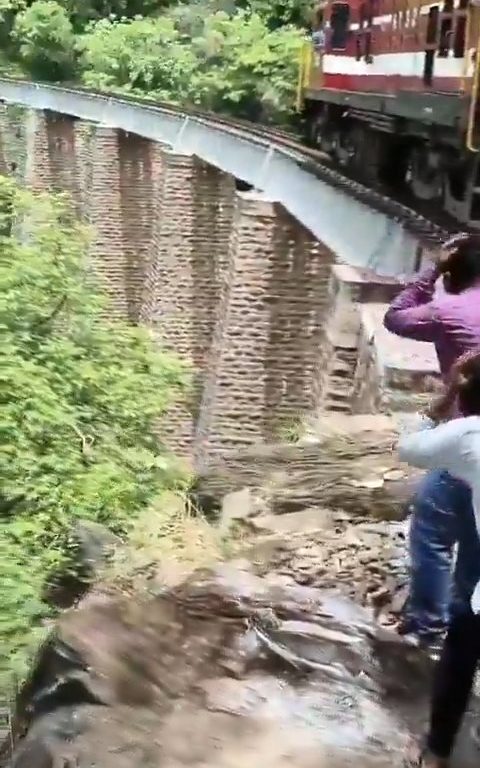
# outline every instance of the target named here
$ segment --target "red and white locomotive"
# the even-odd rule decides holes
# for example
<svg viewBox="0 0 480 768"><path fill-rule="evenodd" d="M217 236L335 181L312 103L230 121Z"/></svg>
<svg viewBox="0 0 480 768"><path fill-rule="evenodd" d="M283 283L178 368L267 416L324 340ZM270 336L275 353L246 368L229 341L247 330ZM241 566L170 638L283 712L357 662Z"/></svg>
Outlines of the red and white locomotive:
<svg viewBox="0 0 480 768"><path fill-rule="evenodd" d="M480 228L480 110L478 101L480 56L480 7L470 0L445 0L442 4L419 0L327 0L316 12L314 42L305 42L300 70L298 104L305 117L309 141L327 151L367 183L383 182L406 187L419 200L437 201L459 221Z"/></svg>

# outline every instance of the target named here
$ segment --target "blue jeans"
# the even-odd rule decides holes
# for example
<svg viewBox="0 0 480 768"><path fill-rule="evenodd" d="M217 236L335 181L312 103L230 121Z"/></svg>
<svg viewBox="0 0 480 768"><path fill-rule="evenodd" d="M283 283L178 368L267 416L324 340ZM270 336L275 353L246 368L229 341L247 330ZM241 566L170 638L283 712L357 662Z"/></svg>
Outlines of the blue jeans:
<svg viewBox="0 0 480 768"><path fill-rule="evenodd" d="M411 574L410 593L406 608L406 623L411 631L427 637L443 631L452 617L470 612L470 599L477 582L480 578L480 543L476 529L472 505L470 487L440 469L429 473L422 481L416 493L410 531L410 548ZM458 555L455 570L452 578L453 548L458 541Z"/></svg>

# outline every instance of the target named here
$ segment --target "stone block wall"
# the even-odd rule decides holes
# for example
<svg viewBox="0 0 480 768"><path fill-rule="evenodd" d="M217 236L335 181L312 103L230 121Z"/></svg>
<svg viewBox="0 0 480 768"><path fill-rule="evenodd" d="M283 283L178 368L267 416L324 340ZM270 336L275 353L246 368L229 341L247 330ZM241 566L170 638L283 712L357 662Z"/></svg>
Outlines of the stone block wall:
<svg viewBox="0 0 480 768"><path fill-rule="evenodd" d="M332 267L328 293L328 310L319 347L313 381L313 402L314 410L329 410L350 413L352 409L352 402L356 372L361 322L360 317L360 310L363 305L382 299L387 300L393 298L399 288L397 282L389 278L383 278L368 270L338 264Z"/></svg>
<svg viewBox="0 0 480 768"><path fill-rule="evenodd" d="M391 355L390 341L381 334L381 305L390 300L400 286L369 271L334 264L334 255L276 203L257 192L236 192L234 179L190 155L178 154L167 147L107 125L99 125L58 114L0 105L0 172L9 173L36 190L65 191L70 195L80 217L91 226L91 260L111 302L105 310L112 317L147 325L160 346L180 356L191 367L193 383L187 400L177 402L158 426L162 438L175 451L194 458L197 468L219 453L251 443L284 437L307 413L328 410L363 413L403 409L418 401L428 383L424 369Z"/></svg>
<svg viewBox="0 0 480 768"><path fill-rule="evenodd" d="M35 111L26 110L25 108L11 105L0 104L0 172L12 175L18 180L22 182L26 179L27 151L27 135L28 117L37 115Z"/></svg>
<svg viewBox="0 0 480 768"><path fill-rule="evenodd" d="M404 339L394 336L383 327L383 317L388 305L373 303L361 307L358 358L355 372L352 397L352 412L357 413L384 413L417 411L425 408L431 398L439 372L438 363L433 345Z"/></svg>
<svg viewBox="0 0 480 768"><path fill-rule="evenodd" d="M325 311L329 270L334 256L317 242L272 201L253 191L237 193L235 211L229 247L229 254L216 329L209 361L195 443L195 455L198 463L218 453L249 443L278 438L283 428L311 407L311 378Z"/></svg>
<svg viewBox="0 0 480 768"><path fill-rule="evenodd" d="M150 326L155 336L163 347L179 355L191 368L193 379L191 393L187 402L178 402L164 420L164 430L173 446L185 453L190 451L198 421L206 368L217 318L222 281L224 277L233 211L234 181L215 169L207 166L195 157L164 150L162 154L161 179L158 192L153 245L144 284L142 320Z"/></svg>

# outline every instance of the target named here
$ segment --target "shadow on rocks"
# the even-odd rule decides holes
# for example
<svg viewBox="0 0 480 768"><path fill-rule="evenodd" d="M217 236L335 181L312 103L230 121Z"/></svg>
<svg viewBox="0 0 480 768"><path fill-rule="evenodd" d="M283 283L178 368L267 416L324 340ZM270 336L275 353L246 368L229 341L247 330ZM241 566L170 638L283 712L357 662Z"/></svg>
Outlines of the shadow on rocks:
<svg viewBox="0 0 480 768"><path fill-rule="evenodd" d="M378 628L367 611L346 600L316 589L281 584L252 575L242 562L197 572L178 587L151 596L91 595L76 609L62 616L49 648L45 648L21 700L28 733L19 741L9 765L13 768L94 768L150 768L190 766L201 768L241 768L261 763L262 768L343 768L395 768L402 765L402 753L413 728L421 728L427 708L430 667L422 653L386 630ZM474 768L465 762L460 768Z"/></svg>

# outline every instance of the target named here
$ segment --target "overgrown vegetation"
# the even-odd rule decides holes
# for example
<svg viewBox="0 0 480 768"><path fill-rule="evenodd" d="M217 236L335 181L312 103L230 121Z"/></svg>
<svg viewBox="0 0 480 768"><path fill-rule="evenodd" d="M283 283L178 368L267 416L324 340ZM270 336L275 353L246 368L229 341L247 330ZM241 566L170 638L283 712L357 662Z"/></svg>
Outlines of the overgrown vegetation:
<svg viewBox="0 0 480 768"><path fill-rule="evenodd" d="M160 492L183 483L172 459L162 450L153 427L168 402L185 383L186 375L177 361L157 351L145 330L105 320L104 300L86 266L87 234L74 218L65 199L34 196L0 176L0 293L1 365L0 472L0 689L13 668L21 673L28 648L42 630L50 610L42 598L45 581L67 561L72 523L77 517L95 520L124 535L135 520L155 522L155 533L140 526L138 552L145 558L145 537L154 542L157 556L175 545L186 562L220 557L224 545L206 523L176 510L172 516L156 500ZM191 104L241 117L285 124L291 119L299 49L311 6L310 0L189 0L0 0L0 69L4 74L40 80L80 83L90 87L181 104Z"/></svg>
<svg viewBox="0 0 480 768"><path fill-rule="evenodd" d="M176 583L197 568L209 567L222 560L235 554L242 545L242 537L231 530L225 531L209 522L198 509L193 508L186 495L181 492L165 491L156 498L153 503L138 516L124 546L117 548L112 559L107 564L99 579L129 591L141 591L150 582L154 591L161 586Z"/></svg>
<svg viewBox="0 0 480 768"><path fill-rule="evenodd" d="M124 534L142 509L146 508L162 489L179 486L184 481L175 463L160 444L153 427L171 399L187 384L186 373L175 359L159 350L145 330L105 319L105 302L86 263L87 235L75 219L64 197L35 196L16 187L11 180L0 177L0 326L2 341L0 354L1 410L0 470L2 481L0 497L0 673L5 673L29 645L33 631L49 612L41 598L41 588L52 572L62 566L67 556L72 523L77 517L103 523L117 533Z"/></svg>
<svg viewBox="0 0 480 768"><path fill-rule="evenodd" d="M139 0L44 0L0 0L0 37L13 65L20 65L28 77L56 81L77 80L90 87L182 104L190 104L255 120L285 123L291 118L297 75L299 50L305 24L311 13L311 0L251 0L194 0L187 2Z"/></svg>

